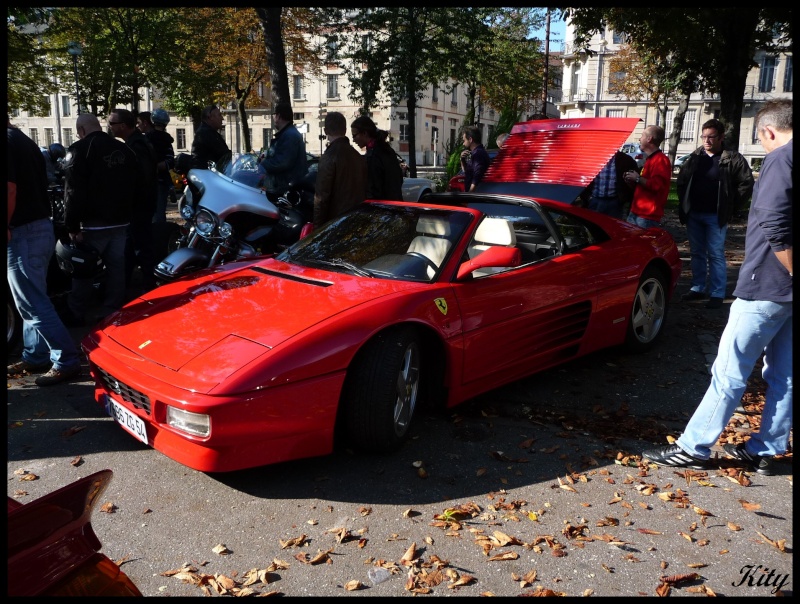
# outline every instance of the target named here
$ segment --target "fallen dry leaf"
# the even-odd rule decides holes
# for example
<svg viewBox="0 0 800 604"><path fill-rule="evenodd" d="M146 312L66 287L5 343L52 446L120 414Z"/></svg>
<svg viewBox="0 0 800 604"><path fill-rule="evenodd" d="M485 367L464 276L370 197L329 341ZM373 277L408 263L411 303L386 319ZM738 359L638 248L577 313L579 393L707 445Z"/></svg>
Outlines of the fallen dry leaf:
<svg viewBox="0 0 800 604"><path fill-rule="evenodd" d="M352 580L345 583L344 587L346 591L354 591L359 590L364 588L364 585L358 580Z"/></svg>
<svg viewBox="0 0 800 604"><path fill-rule="evenodd" d="M762 506L759 504L751 503L742 499L738 499L739 502L746 511L751 511L751 512L759 510Z"/></svg>
<svg viewBox="0 0 800 604"><path fill-rule="evenodd" d="M412 541L412 544L408 547L406 551L401 558L399 562L402 565L407 566L411 566L414 562L417 557L416 550L416 543Z"/></svg>
<svg viewBox="0 0 800 604"><path fill-rule="evenodd" d="M227 555L232 553L227 547L225 544L218 544L218 545L213 548L212 547L212 552L215 553L219 555Z"/></svg>
<svg viewBox="0 0 800 604"><path fill-rule="evenodd" d="M117 508L113 503L114 502L105 502L99 509L99 511L107 513L113 513L115 512Z"/></svg>
<svg viewBox="0 0 800 604"><path fill-rule="evenodd" d="M488 559L490 561L496 561L515 560L519 558L519 554L515 552L502 552L493 556Z"/></svg>
<svg viewBox="0 0 800 604"><path fill-rule="evenodd" d="M659 535L664 534L661 532L644 528L638 528L637 531L643 534L654 535Z"/></svg>
<svg viewBox="0 0 800 604"><path fill-rule="evenodd" d="M684 574L679 574L667 576L661 576L659 580L663 583L674 585L679 583L696 580L701 576L697 573L686 573Z"/></svg>
<svg viewBox="0 0 800 604"><path fill-rule="evenodd" d="M758 531L755 532L765 540L768 544L773 546L780 550L781 552L785 552L785 544L786 540L782 539L775 541L771 540L762 533Z"/></svg>
<svg viewBox="0 0 800 604"><path fill-rule="evenodd" d="M282 549L294 546L300 547L304 544L307 538L307 537L304 533L298 537L292 538L285 540L279 540L279 543Z"/></svg>

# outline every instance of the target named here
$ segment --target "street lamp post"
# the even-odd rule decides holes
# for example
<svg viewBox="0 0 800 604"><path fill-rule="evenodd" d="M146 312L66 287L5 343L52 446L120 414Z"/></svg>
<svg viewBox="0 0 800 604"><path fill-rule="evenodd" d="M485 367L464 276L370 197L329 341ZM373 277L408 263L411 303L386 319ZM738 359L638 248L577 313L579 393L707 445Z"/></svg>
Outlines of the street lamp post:
<svg viewBox="0 0 800 604"><path fill-rule="evenodd" d="M78 42L69 42L67 49L68 53L72 56L73 60L74 71L76 90L77 114L80 115L81 111L78 74L78 58L82 53L82 45Z"/></svg>

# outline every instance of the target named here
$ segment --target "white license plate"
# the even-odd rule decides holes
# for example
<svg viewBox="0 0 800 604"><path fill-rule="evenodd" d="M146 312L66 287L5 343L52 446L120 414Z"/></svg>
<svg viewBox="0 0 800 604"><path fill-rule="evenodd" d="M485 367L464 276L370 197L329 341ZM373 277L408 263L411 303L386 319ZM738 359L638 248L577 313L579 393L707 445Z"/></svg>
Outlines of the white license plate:
<svg viewBox="0 0 800 604"><path fill-rule="evenodd" d="M149 444L145 424L140 418L115 401L110 396L106 395L105 405L107 413L113 418L125 429L144 444Z"/></svg>

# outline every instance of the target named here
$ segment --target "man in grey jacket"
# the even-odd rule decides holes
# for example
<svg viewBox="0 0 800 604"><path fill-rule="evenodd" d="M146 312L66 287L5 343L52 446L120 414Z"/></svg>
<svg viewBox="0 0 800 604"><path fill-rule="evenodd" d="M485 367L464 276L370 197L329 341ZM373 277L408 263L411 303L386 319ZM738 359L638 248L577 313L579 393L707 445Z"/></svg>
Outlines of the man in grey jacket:
<svg viewBox="0 0 800 604"><path fill-rule="evenodd" d="M745 158L736 151L723 148L725 127L719 120L712 119L702 124L702 145L684 162L677 179L677 186L680 203L679 217L682 224L686 224L690 248L692 278L690 291L681 298L685 301L699 300L705 297L707 276L709 278L710 298L706 305L708 309L721 308L725 295L727 274L724 250L728 223L732 214L740 210L752 193L754 181L751 170Z"/></svg>

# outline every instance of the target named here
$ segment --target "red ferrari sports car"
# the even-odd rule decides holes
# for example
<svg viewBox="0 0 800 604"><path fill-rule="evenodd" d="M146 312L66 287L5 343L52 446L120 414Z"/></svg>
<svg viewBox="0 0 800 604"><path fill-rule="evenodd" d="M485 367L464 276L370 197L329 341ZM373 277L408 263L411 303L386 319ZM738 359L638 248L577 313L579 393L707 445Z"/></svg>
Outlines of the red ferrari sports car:
<svg viewBox="0 0 800 604"><path fill-rule="evenodd" d="M634 351L648 350L663 332L670 298L680 273L679 254L670 234L659 228L644 229L570 204L628 136L637 120L603 118L518 124L488 172L479 192L431 194L419 202L366 201L275 256L234 263L200 272L147 293L106 318L82 341L95 382L96 400L134 437L188 467L207 472L229 471L331 453L336 441L367 451L390 452L402 443L422 402L445 409L497 387L605 347L625 344ZM537 154L549 155L539 170Z"/></svg>

